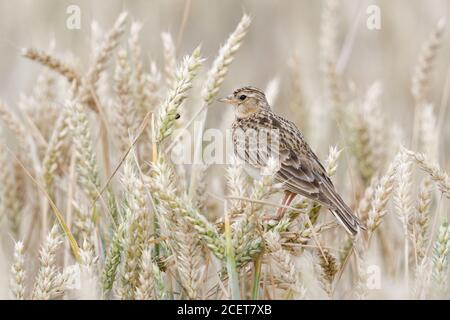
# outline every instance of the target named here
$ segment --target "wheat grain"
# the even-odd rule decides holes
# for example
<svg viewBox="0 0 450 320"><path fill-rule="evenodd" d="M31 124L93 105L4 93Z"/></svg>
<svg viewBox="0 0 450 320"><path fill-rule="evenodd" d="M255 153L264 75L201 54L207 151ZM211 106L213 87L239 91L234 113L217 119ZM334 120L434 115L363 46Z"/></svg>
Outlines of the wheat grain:
<svg viewBox="0 0 450 320"><path fill-rule="evenodd" d="M176 245L176 262L181 284L186 292L187 297L190 299L197 299L199 296L199 289L201 284L202 270L202 255L200 243L198 238L192 236L193 230L192 226L182 217L179 221L177 229L175 233Z"/></svg>
<svg viewBox="0 0 450 320"><path fill-rule="evenodd" d="M41 64L58 73L64 77L71 83L75 82L80 84L80 77L73 67L66 63L49 53L32 48L26 48L28 49L23 49L22 54L25 57L29 59L37 62Z"/></svg>
<svg viewBox="0 0 450 320"><path fill-rule="evenodd" d="M274 232L267 232L264 237L270 259L274 262L273 276L278 286L286 290L288 290L292 293L294 298L302 298L304 295L304 288L301 282L300 277L293 259L290 254L281 247L280 242L280 238L278 234Z"/></svg>
<svg viewBox="0 0 450 320"><path fill-rule="evenodd" d="M325 166L327 174L331 177L335 175L338 166L338 162L340 154L341 154L342 150L338 150L337 146L330 146L328 156L325 162Z"/></svg>
<svg viewBox="0 0 450 320"><path fill-rule="evenodd" d="M176 81L173 87L169 91L165 100L160 108L156 124L157 132L156 140L160 143L168 136L171 134L179 109L186 98L188 90L192 87L192 82L203 60L200 55L200 47L197 47L193 52L191 56L186 56L176 72Z"/></svg>
<svg viewBox="0 0 450 320"><path fill-rule="evenodd" d="M440 226L436 241L434 246L433 261L433 281L437 286L439 290L447 290L448 274L448 259L450 248L450 228L447 222L445 220Z"/></svg>
<svg viewBox="0 0 450 320"><path fill-rule="evenodd" d="M111 54L119 44L119 39L125 31L125 25L128 14L127 12L122 12L116 20L112 29L110 30L97 50L95 50L91 64L85 76L82 81L79 95L82 103L85 103L95 110L97 110L93 102L92 104L92 94L91 90L95 91L96 88L101 75L105 70Z"/></svg>
<svg viewBox="0 0 450 320"><path fill-rule="evenodd" d="M27 297L25 296L26 292L26 287L25 280L26 282L25 262L24 247L22 241L18 241L15 245L14 250L14 262L11 267L11 275L12 273L10 284L10 291L13 299L19 300L23 300Z"/></svg>
<svg viewBox="0 0 450 320"><path fill-rule="evenodd" d="M415 210L415 213L412 220L413 237L415 244L415 249L417 253L417 262L420 263L424 258L426 254L426 247L428 238L427 233L429 225L430 219L430 208L432 200L432 195L433 189L431 180L428 177L422 180L419 191L418 198Z"/></svg>
<svg viewBox="0 0 450 320"><path fill-rule="evenodd" d="M421 49L412 80L412 89L411 87L412 94L416 101L416 104L421 104L427 102L429 98L429 88L431 80L431 76L433 69L433 65L436 58L437 52L440 48L446 22L443 18L438 23L433 31L423 45Z"/></svg>
<svg viewBox="0 0 450 320"><path fill-rule="evenodd" d="M336 259L327 249L322 249L323 253L319 252L320 265L321 269L321 280L325 291L331 299L332 296L333 288L333 281L338 270Z"/></svg>
<svg viewBox="0 0 450 320"><path fill-rule="evenodd" d="M205 103L210 104L218 92L230 65L232 62L237 51L238 51L251 23L251 19L248 15L244 14L236 28L228 38L225 44L220 49L218 55L214 61L212 66L208 73L207 79L203 88L202 95Z"/></svg>
<svg viewBox="0 0 450 320"><path fill-rule="evenodd" d="M164 61L164 73L166 80L167 88L170 90L174 88L176 81L177 77L176 75L177 71L176 64L176 50L174 42L170 33L164 31L161 35L163 45Z"/></svg>
<svg viewBox="0 0 450 320"><path fill-rule="evenodd" d="M174 188L171 181L172 171L165 162L165 161L161 159L153 166L153 170L150 182L150 189L154 194L155 197L159 199L161 207L159 209L175 213L186 218L191 223L193 227L199 234L207 247L211 249L216 256L221 259L224 257L225 250L223 238L219 234L215 227L203 216L199 212L194 209L187 199L182 199L176 196L174 192L173 193Z"/></svg>
<svg viewBox="0 0 450 320"><path fill-rule="evenodd" d="M128 149L131 141L138 127L139 123L137 117L137 109L133 99L133 94L131 72L131 68L129 64L127 51L123 50L119 50L117 57L116 68L114 78L114 90L117 98L114 103L114 117L116 142L118 146L119 153L124 154Z"/></svg>
<svg viewBox="0 0 450 320"><path fill-rule="evenodd" d="M139 276L139 283L136 288L135 297L138 300L149 300L155 298L155 294L154 290L155 282L154 276L155 270L158 270L158 267L153 263L152 258L152 250L147 245L142 252L141 269L142 270Z"/></svg>
<svg viewBox="0 0 450 320"><path fill-rule="evenodd" d="M140 262L143 249L149 238L150 220L146 200L146 192L143 181L138 176L134 167L134 160L130 156L125 163L122 181L124 188L124 192L126 196L126 203L125 214L126 224L123 247L124 249L124 257L120 290L120 296L124 299L130 299L134 298L134 289L137 287L140 269Z"/></svg>
<svg viewBox="0 0 450 320"><path fill-rule="evenodd" d="M380 224L382 218L387 214L386 207L387 203L392 193L395 182L395 176L400 157L399 153L394 159L389 166L386 173L379 181L375 189L374 195L371 204L371 208L368 214L367 227L369 234L373 233Z"/></svg>
<svg viewBox="0 0 450 320"><path fill-rule="evenodd" d="M75 101L67 101L66 104L67 111L70 115L69 123L72 134L72 138L75 150L77 164L78 180L84 191L92 201L96 199L100 188L101 190L99 172L97 166L96 156L93 150L92 141L87 115L82 105Z"/></svg>
<svg viewBox="0 0 450 320"><path fill-rule="evenodd" d="M197 209L201 212L204 212L206 207L207 199L206 193L207 187L207 181L206 183L207 175L207 171L209 167L208 165L201 165L201 167L197 172L198 174L195 180L195 187L194 204Z"/></svg>
<svg viewBox="0 0 450 320"><path fill-rule="evenodd" d="M413 159L424 172L428 174L433 181L437 184L438 188L442 193L445 196L450 199L450 179L447 173L440 168L438 164L434 163L427 158L424 154L417 153L407 150L407 154Z"/></svg>
<svg viewBox="0 0 450 320"><path fill-rule="evenodd" d="M436 118L434 114L434 109L432 105L425 105L420 111L419 119L420 125L419 135L420 147L421 151L425 153L429 158L433 160L437 160L438 154L438 144L439 140L437 127Z"/></svg>
<svg viewBox="0 0 450 320"><path fill-rule="evenodd" d="M80 250L80 286L78 289L78 297L85 300L92 300L100 298L100 291L98 271L98 258L95 254L94 249L90 241L85 240Z"/></svg>
<svg viewBox="0 0 450 320"><path fill-rule="evenodd" d="M6 103L0 100L0 117L6 126L15 136L19 143L19 147L26 150L28 145L28 141L27 137L26 130L18 117L10 110Z"/></svg>
<svg viewBox="0 0 450 320"><path fill-rule="evenodd" d="M46 189L50 193L52 193L53 184L58 168L62 166L66 157L66 153L68 148L67 143L69 131L68 120L68 116L67 109L63 109L60 113L53 130L53 132L46 150L43 161L43 177Z"/></svg>
<svg viewBox="0 0 450 320"><path fill-rule="evenodd" d="M339 109L342 105L341 79L337 72L337 48L336 50L337 42L337 26L336 13L338 6L338 1L334 0L328 0L324 2L322 10L320 36L319 40L321 59L321 70L324 76L324 81L328 95L328 102L335 108Z"/></svg>
<svg viewBox="0 0 450 320"><path fill-rule="evenodd" d="M70 274L64 271L60 272L56 264L56 258L57 250L62 242L61 238L58 231L58 226L54 225L48 235L40 252L40 268L36 278L32 294L32 299L37 300L46 300L53 299L64 294L64 292L69 283L70 278Z"/></svg>
<svg viewBox="0 0 450 320"><path fill-rule="evenodd" d="M121 261L121 256L123 249L123 239L125 224L121 223L114 232L111 242L110 246L109 251L105 260L103 269L102 278L102 283L104 295L107 295L112 290L116 277L118 267Z"/></svg>
<svg viewBox="0 0 450 320"><path fill-rule="evenodd" d="M242 217L232 226L234 230L233 239L233 244L235 251L235 256L238 267L239 266L253 259L253 257L261 251L262 239L258 231L259 225L259 220L257 216L257 212L262 209L263 205L259 203L251 203L250 205L246 205ZM261 200L266 198L275 193L277 190L274 184L273 175L277 168L278 163L276 159L270 158L267 163L266 174L261 177L261 179L255 181L251 195L251 200Z"/></svg>
<svg viewBox="0 0 450 320"><path fill-rule="evenodd" d="M376 82L368 89L361 107L356 110L356 116L352 125L354 133L352 139L353 141L361 175L365 183L368 184L373 176L379 171L383 164L384 133L383 124L383 118L380 109L380 105L379 101L381 93L381 88L380 83Z"/></svg>
<svg viewBox="0 0 450 320"><path fill-rule="evenodd" d="M132 22L130 29L130 36L128 41L130 50L130 59L131 63L132 71L133 94L134 102L138 111L141 116L144 116L148 107L149 99L147 92L145 88L146 84L146 74L144 74L144 67L142 61L142 49L139 40L139 36L142 29L142 24L139 22Z"/></svg>
<svg viewBox="0 0 450 320"><path fill-rule="evenodd" d="M246 193L247 185L246 178L243 166L235 162L227 167L227 175L226 175L230 196L237 197L245 197ZM245 205L244 201L236 200L232 200L229 210L230 221L234 221L237 216L243 213Z"/></svg>
<svg viewBox="0 0 450 320"><path fill-rule="evenodd" d="M94 222L94 218L92 212L90 212L88 208L84 207L80 207L75 203L73 204L74 210L74 216L73 220L74 230L76 230L80 239L82 238L83 244L89 244L93 248L95 247L96 239L96 227Z"/></svg>
<svg viewBox="0 0 450 320"><path fill-rule="evenodd" d="M230 23L216 24L205 37L203 20L211 17L198 14L196 6L186 5L178 34L162 34L154 29L156 20L127 21L127 13L121 13L110 30L101 31L94 15L90 34L84 43L91 46L87 58L78 54L88 50L81 45L68 47L64 55L56 54L54 40L46 50L24 49L23 55L42 66L35 75L29 64L3 65L6 61L15 62L8 49L0 67L4 72L7 96L0 104L1 137L0 150L0 249L1 265L9 266L9 295L15 299L240 299L390 299L394 298L449 299L449 272L448 268L449 228L446 222L447 199L440 199L437 190L450 199L447 129L444 125L449 89L438 53L444 46L444 20L440 21L423 44L412 73L411 94L404 90L408 65L397 63L394 73L385 61L409 61L414 52L406 45L405 35L422 34L419 25L406 29L402 23L393 35L404 50L385 50L380 58L364 37L355 37L357 26L364 22L370 30L375 15L364 21L364 10L351 11L351 7L337 0L325 0L322 6L313 6L290 22L287 10L304 6L299 3L273 6L272 23L261 23L261 12L250 7L254 21L245 12L226 39L213 38L228 31ZM348 190L354 195L348 204L359 216L369 231L356 241L344 236L321 205L303 196L297 196L280 220L274 217L283 190L273 180L274 169L270 165L258 180L247 175L244 166L233 162L226 167L209 163L198 163L204 152L219 157L220 140L207 145L206 129L222 128L225 134L231 108L213 110L215 100L223 85L237 86L244 85L264 85L272 109L289 115L308 140L319 157L328 153L324 166L329 177L336 177L336 190ZM55 225L49 232L48 206L60 214L66 232L72 233L81 247L74 257ZM211 63L204 74L199 73L203 62L199 48L178 60L194 38L203 42ZM286 29L286 22L294 27L302 21L317 26L317 36L309 28ZM168 4L162 12L166 18L177 16L176 5ZM318 61L323 84L316 87L313 63ZM369 52L367 67L358 69L361 54ZM179 163L187 149L195 163ZM178 139L192 128L196 139ZM411 1L409 16L414 18L419 7ZM415 109L413 122L407 112L412 100ZM433 77L446 81L433 90ZM384 5L393 17L397 14L390 3ZM0 292L8 292L1 286L7 283L0 273ZM222 44L217 54L210 50L217 42ZM82 33L73 32L73 45ZM30 88L14 98L14 91ZM210 13L219 8L208 3ZM103 13L114 17L114 8ZM442 96L438 106L433 95ZM224 160L230 159L227 144ZM437 12L429 7L429 17ZM6 20L6 30L14 32ZM373 80L375 70L380 80Z"/></svg>
<svg viewBox="0 0 450 320"><path fill-rule="evenodd" d="M411 179L411 166L412 164L410 159L406 153L402 151L399 158L399 163L396 170L397 180L397 188L394 194L394 200L397 210L397 214L402 224L404 236L404 241L405 245L404 250L405 278L406 285L408 285L409 277L409 244L410 238L409 229L409 225L412 209L412 205L410 197Z"/></svg>
<svg viewBox="0 0 450 320"><path fill-rule="evenodd" d="M300 128L304 134L308 135L311 128L310 110L305 106L305 98L303 92L304 90L302 86L300 59L299 54L296 52L288 61L289 72L290 92L290 96L289 107L292 112L299 121L300 125Z"/></svg>

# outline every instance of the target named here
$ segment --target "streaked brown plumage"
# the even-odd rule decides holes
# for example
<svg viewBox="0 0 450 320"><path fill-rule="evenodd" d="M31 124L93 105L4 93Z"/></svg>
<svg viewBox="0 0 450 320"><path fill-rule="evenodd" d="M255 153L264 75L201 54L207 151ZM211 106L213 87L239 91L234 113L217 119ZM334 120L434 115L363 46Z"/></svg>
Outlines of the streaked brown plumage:
<svg viewBox="0 0 450 320"><path fill-rule="evenodd" d="M244 87L234 91L231 95L219 101L235 105L236 119L232 126L233 131L232 135L236 155L244 161L246 165L256 172L267 166L268 154L276 154L279 161L279 167L275 174L275 180L282 183L285 194L282 204L287 207L298 193L327 207L342 224L350 234L355 235L361 227L359 219L355 216L336 191L332 182L318 158L311 149L301 133L294 123L281 117L273 112L266 99L264 92L254 87ZM266 130L276 130L278 134L268 139L269 152L262 147L260 143L252 143L253 140L248 138L247 133L252 131L258 133ZM281 208L278 212L283 216L285 209ZM274 145L278 146L278 150L273 150Z"/></svg>

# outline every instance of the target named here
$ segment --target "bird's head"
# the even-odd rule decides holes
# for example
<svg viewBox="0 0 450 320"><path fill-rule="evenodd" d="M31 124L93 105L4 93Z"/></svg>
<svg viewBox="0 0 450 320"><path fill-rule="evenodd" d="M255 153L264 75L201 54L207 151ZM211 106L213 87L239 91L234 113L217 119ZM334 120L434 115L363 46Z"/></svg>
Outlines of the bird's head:
<svg viewBox="0 0 450 320"><path fill-rule="evenodd" d="M253 87L247 86L236 90L230 95L224 98L218 100L218 101L232 105L235 107L236 116L239 118L244 118L249 116L263 109L269 109L270 107L265 96L264 92L260 89Z"/></svg>

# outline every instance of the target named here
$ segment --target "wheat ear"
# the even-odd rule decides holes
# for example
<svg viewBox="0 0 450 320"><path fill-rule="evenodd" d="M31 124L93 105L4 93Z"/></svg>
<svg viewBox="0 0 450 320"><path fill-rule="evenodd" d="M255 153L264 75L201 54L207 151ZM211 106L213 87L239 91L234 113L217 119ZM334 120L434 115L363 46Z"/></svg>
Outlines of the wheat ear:
<svg viewBox="0 0 450 320"><path fill-rule="evenodd" d="M80 83L80 77L73 67L66 63L55 57L49 53L32 48L27 48L22 50L22 55L30 60L35 61L45 66L61 75L67 79L69 83Z"/></svg>
<svg viewBox="0 0 450 320"><path fill-rule="evenodd" d="M174 88L176 81L177 76L176 75L177 70L176 67L176 50L174 42L172 37L170 33L164 31L161 35L163 45L164 65L164 73L166 80L167 87L170 91L170 89Z"/></svg>
<svg viewBox="0 0 450 320"><path fill-rule="evenodd" d="M432 274L434 282L438 289L443 293L447 290L448 276L448 264L450 248L450 228L447 222L445 220L441 225L439 229L436 241L434 246L433 259L433 272ZM442 296L441 294L436 296Z"/></svg>
<svg viewBox="0 0 450 320"><path fill-rule="evenodd" d="M22 241L18 241L15 245L14 250L14 261L11 267L11 272L10 291L13 298L19 300L25 300L26 287L25 283L26 279L25 264L24 247Z"/></svg>
<svg viewBox="0 0 450 320"><path fill-rule="evenodd" d="M141 271L139 275L139 279L138 284L135 291L135 296L136 300L149 300L155 298L155 270L159 271L158 267L152 260L152 252L151 248L147 245L144 249L142 253L141 266Z"/></svg>
<svg viewBox="0 0 450 320"><path fill-rule="evenodd" d="M72 133L72 137L74 145L76 157L78 176L79 183L85 192L92 201L96 199L100 188L101 190L99 172L97 166L96 156L93 150L92 141L88 118L82 104L72 101L67 101L66 104L67 111L70 117L69 122Z"/></svg>
<svg viewBox="0 0 450 320"><path fill-rule="evenodd" d="M113 28L109 31L104 40L95 52L89 69L86 75L82 81L82 85L80 91L81 102L85 103L95 110L96 110L95 104L92 101L92 94L91 90L95 91L98 82L101 74L106 68L112 53L118 45L120 38L125 31L125 25L128 14L127 12L122 12L116 20Z"/></svg>
<svg viewBox="0 0 450 320"><path fill-rule="evenodd" d="M124 252L124 257L120 290L119 294L122 299L130 299L134 298L135 289L138 284L140 269L140 261L145 245L149 241L150 219L146 199L146 192L144 184L138 175L135 167L134 158L130 155L126 161L124 168L124 172L121 179L126 197L126 205L125 212L126 225L123 244Z"/></svg>
<svg viewBox="0 0 450 320"><path fill-rule="evenodd" d="M240 47L251 23L251 18L246 14L244 14L236 28L230 35L224 45L220 49L218 55L214 61L212 66L208 73L207 79L203 88L202 94L204 102L207 104L211 103L219 90L231 63L233 62L234 56Z"/></svg>
<svg viewBox="0 0 450 320"><path fill-rule="evenodd" d="M411 92L418 105L428 101L429 97L428 97L431 80L431 76L433 69L433 65L435 61L437 53L441 45L443 35L446 23L445 19L441 19L427 40L423 45L419 55L419 59L413 74Z"/></svg>
<svg viewBox="0 0 450 320"><path fill-rule="evenodd" d="M176 72L176 81L173 87L169 91L165 101L163 103L160 108L156 124L156 139L158 143L162 142L165 138L171 134L175 121L178 117L179 109L187 97L188 90L192 87L192 82L203 60L200 55L200 47L197 47L193 52L191 56L186 56Z"/></svg>
<svg viewBox="0 0 450 320"><path fill-rule="evenodd" d="M56 258L57 250L62 242L61 238L58 231L58 226L54 225L49 233L41 250L40 251L40 266L33 290L32 299L39 300L46 300L53 299L64 294L64 292L68 285L70 279L70 275L67 271L60 272L56 262Z"/></svg>
<svg viewBox="0 0 450 320"><path fill-rule="evenodd" d="M438 188L446 198L450 199L450 179L448 175L445 171L440 168L438 164L429 160L426 155L407 150L407 154L414 160L423 171L429 175L432 180L436 183Z"/></svg>

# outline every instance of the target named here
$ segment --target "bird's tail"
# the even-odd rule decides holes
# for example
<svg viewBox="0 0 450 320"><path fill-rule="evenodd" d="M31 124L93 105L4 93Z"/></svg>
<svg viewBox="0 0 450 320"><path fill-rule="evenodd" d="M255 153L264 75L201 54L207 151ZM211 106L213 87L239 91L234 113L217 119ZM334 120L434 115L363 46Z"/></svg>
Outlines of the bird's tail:
<svg viewBox="0 0 450 320"><path fill-rule="evenodd" d="M360 229L366 229L362 224L357 216L353 214L351 209L347 206L341 197L333 190L331 193L333 202L333 206L330 207L330 210L339 222L343 225L347 232L353 236L357 236L356 235Z"/></svg>

